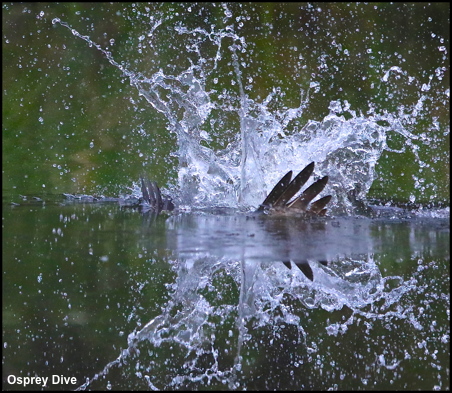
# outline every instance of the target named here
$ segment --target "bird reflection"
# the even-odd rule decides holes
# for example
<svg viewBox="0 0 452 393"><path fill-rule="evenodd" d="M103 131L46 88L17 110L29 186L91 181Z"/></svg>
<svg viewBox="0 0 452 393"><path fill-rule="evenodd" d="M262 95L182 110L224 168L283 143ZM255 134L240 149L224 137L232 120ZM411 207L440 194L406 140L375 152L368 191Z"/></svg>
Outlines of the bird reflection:
<svg viewBox="0 0 452 393"><path fill-rule="evenodd" d="M271 216L294 216L302 218L305 217L325 216L327 211L326 206L331 201L331 195L327 195L313 202L312 202L324 189L328 181L328 176L325 176L316 181L297 196L299 192L309 179L313 173L315 164L311 162L292 179L292 171L290 171L283 176L264 200L257 209L255 213L261 213ZM141 186L142 196L141 205L143 209L157 215L163 211L173 211L175 207L171 199L162 194L156 182L152 181L145 177L141 177ZM284 265L291 269L292 262L300 269L309 280L313 281L313 273L308 260L293 260L291 261L283 261ZM328 263L325 261L320 261L324 266Z"/></svg>

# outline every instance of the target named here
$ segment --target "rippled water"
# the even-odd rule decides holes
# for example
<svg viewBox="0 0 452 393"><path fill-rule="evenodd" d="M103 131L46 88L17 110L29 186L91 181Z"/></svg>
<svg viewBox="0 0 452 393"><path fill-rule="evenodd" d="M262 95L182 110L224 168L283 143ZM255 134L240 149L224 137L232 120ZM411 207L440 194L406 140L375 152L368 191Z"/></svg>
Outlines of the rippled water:
<svg viewBox="0 0 452 393"><path fill-rule="evenodd" d="M433 385L441 388L446 381L449 347L449 299L450 227L446 211L415 211L407 218L329 217L303 222L293 217L275 217L234 212L177 213L159 217L120 207L117 203L65 202L58 198L56 203L52 201L24 201L18 206L4 207L4 227L27 226L30 230L17 237L17 230L4 233L4 244L8 257L5 264L6 304L16 304L3 310L6 331L5 352L17 351L9 329L18 313L25 315L24 304L31 304L34 316L25 331L17 330L23 346L45 338L50 346L43 352L54 373L75 373L73 353L83 354L86 383L76 378L80 388L104 389L113 386L128 389L180 389L204 387L238 389L283 389L385 386L425 387ZM312 281L296 266L307 262L314 273ZM39 258L48 260L48 264L35 266L30 261L30 249ZM34 368L43 360L39 350L28 357ZM417 380L412 378L419 361L424 365ZM52 365L56 352L61 355L61 366Z"/></svg>
<svg viewBox="0 0 452 393"><path fill-rule="evenodd" d="M150 389L162 387L155 355L164 350L171 352L166 364L165 385L176 388L195 386L199 383L233 389L262 387L255 375L260 368L276 371L268 365L256 366L254 358L259 354L267 354L277 366L279 376L265 379L265 387L282 389L300 387L323 388L330 387L342 380L350 387L350 378L358 377L366 387L366 377L359 372L350 372L344 363L357 356L375 386L381 377L390 373L397 379L397 370L418 351L414 348L430 343L426 354L433 359L444 350L449 338L447 331L432 313L432 304L447 300L447 285L441 289L441 278L448 280L446 276L449 253L449 219L328 219L316 222L303 222L289 218L205 215L187 214L167 218L164 247L175 252L170 262L176 275L174 282L168 287L170 296L161 313L128 336L128 348L103 371L108 375L111 367L131 362ZM315 279L311 283L295 265L302 261L310 263ZM312 324L310 312L324 310L331 314L330 318L322 317ZM355 335L361 344L352 351L335 348L350 345ZM409 268L403 273L384 260L388 258ZM319 373L325 375L325 381L318 381ZM283 260L290 261L291 269L283 264ZM330 346L321 350L326 341ZM326 266L317 261L329 261ZM408 337L401 331L411 331Z"/></svg>

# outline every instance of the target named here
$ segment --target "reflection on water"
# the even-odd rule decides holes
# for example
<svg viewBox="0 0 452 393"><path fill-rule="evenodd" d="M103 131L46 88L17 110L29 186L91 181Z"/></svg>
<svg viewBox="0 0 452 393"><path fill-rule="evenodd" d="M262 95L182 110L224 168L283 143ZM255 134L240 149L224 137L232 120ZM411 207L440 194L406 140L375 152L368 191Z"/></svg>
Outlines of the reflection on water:
<svg viewBox="0 0 452 393"><path fill-rule="evenodd" d="M4 245L5 303L11 305L4 309L5 355L8 359L28 348L28 362L38 374L46 373L41 365L43 353L52 372L75 375L81 389L121 388L126 389L198 389L203 387L238 389L325 389L337 386L347 388L384 387L427 388L447 386L449 357L449 266L450 252L448 211L430 211L430 217L393 218L328 217L304 222L292 217L278 217L230 212L197 212L155 217L110 203L67 202L46 199L25 201L14 207L4 206ZM312 282L295 264L305 260L313 270ZM20 373L8 362L7 374ZM41 342L44 346L33 349L32 342ZM416 371L420 380L411 378ZM35 258L46 262L35 264Z"/></svg>
<svg viewBox="0 0 452 393"><path fill-rule="evenodd" d="M366 200L372 187L380 181L379 197L392 201L397 194L408 204L445 201L444 146L449 130L447 113L449 104L447 39L435 33L433 19L422 11L414 43L394 16L389 19L402 33L402 39L384 25L388 15L386 5L298 5L270 18L267 8L256 14L254 4L207 3L139 4L114 13L121 23L133 26L126 56L117 55L115 39L103 32L102 41L86 35L86 22L93 17L78 10L82 27L63 15L37 14L38 21L46 17L58 33L73 34L60 45L45 43L51 52L65 51L72 42L86 43L126 79L147 107L130 100L134 115L162 116L175 146L148 145L149 133L142 124L133 129L146 140L146 151L128 143L130 161L146 156L144 163L153 163L161 149L177 158L178 165L162 164L163 172L174 171L178 181L165 190L179 208L171 215L142 214L132 208L142 197L139 186L117 206L115 199L84 196L66 202L48 195L40 199L21 198L15 206L3 205L4 248L4 387L13 388L5 380L10 375L75 374L80 389L435 389L448 388L450 374L449 283L449 209L400 210L392 204L372 208ZM307 220L252 214L279 178L290 169L298 171L315 160L314 179L330 176L324 194L332 194L330 217ZM106 167L118 162L123 173L129 168L123 157L105 154L114 138L91 138L92 123L84 126L90 136L73 151L72 164L65 161L70 144L78 144L79 130L68 130L58 118L44 166L52 162L56 180L80 175L86 182L95 167L88 157L95 155ZM85 108L74 112L72 90L65 98L43 100L40 94L52 84L46 80L38 94L25 100L59 103L78 121L84 117ZM67 59L55 61L65 73L60 83L66 87L75 67ZM19 60L13 67L42 71L33 50L30 63L23 65L21 44ZM14 129L6 152L16 151L15 141L23 131ZM37 108L39 126L49 124L43 107ZM113 115L94 107L99 124ZM11 169L22 165L6 165L11 185L19 183ZM405 7L390 5L402 20L407 20ZM416 54L432 61L418 71ZM35 145L18 157L36 157ZM52 150L57 139L64 139L62 150ZM404 157L393 165L387 154ZM376 165L385 161L385 169L377 176ZM128 123L121 140L131 137ZM284 45L279 46L279 35L285 35ZM424 9L432 14L432 6L423 4ZM367 8L373 17L360 15ZM265 63L259 56L268 49ZM18 171L25 180L32 174ZM24 96L16 99L24 107Z"/></svg>
<svg viewBox="0 0 452 393"><path fill-rule="evenodd" d="M162 304L158 315L129 333L127 349L80 388L96 387L99 380L108 380L118 366L126 376L132 369L139 386L155 389L169 388L184 389L207 385L232 389L252 389L259 388L284 389L305 387L321 389L333 386L343 380L346 387L357 374L361 376L360 386L366 387L368 377L377 387L390 374L395 378L408 379L398 366L403 363L404 367L424 340L430 340L429 357L433 359L444 350L449 340L446 326L427 328L428 321L435 320L435 326L443 317L433 316L435 300L448 298L444 288L438 292L440 277L446 278L446 264L449 257L449 223L447 218L376 219L360 218L328 218L304 221L291 217L271 217L259 215L220 214L216 213L177 214L166 219L164 228L148 218L142 224L151 232L158 228L160 241L152 246L172 251L169 261L175 274L174 280L167 284L169 299ZM314 280L310 281L294 264L307 261L313 270ZM357 355L361 360L363 370L351 372L348 361ZM353 337L359 340L360 346L337 351ZM331 317L315 317L312 312L327 311ZM265 372L257 371L262 367L274 375L272 379L264 378ZM292 261L292 269L287 268L281 261ZM412 332L400 337L400 330ZM318 379L320 375L325 375L326 380Z"/></svg>

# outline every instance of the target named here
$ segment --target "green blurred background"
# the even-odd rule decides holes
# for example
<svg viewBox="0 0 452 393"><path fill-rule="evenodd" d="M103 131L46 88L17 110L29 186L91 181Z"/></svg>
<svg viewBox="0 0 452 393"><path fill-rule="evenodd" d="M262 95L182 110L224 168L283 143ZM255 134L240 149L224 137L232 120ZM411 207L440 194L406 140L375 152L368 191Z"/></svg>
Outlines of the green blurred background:
<svg viewBox="0 0 452 393"><path fill-rule="evenodd" d="M275 87L280 93L269 108L275 111L299 106L301 90L310 90L309 103L302 117L288 126L295 129L312 120L321 121L329 112L329 102L338 99L349 102L352 110L365 116L372 107L376 113L393 113L411 133L425 136L425 141L415 141L416 156L411 146L402 154L385 151L377 166L378 175L369 197L407 201L412 196L423 202L449 202L449 3L196 3L3 3L3 191L13 201L18 194L90 193L113 196L126 191L144 169L163 186L173 182L177 175L176 138L169 133L166 119L143 99L127 78L98 51L52 20L57 17L111 52L114 59L128 69L148 77L159 70L176 75L187 68L196 55L187 36L175 34L174 26L218 31L232 25L236 34L244 37L246 43L239 52L244 89L250 99L261 102ZM217 67L206 82L206 88L212 88L212 77L218 77L212 97L217 98L223 90L237 92L228 42L225 38ZM221 107L212 111L223 121L219 128L224 134L211 136L225 143L238 131L238 116L234 111L227 115ZM207 39L200 49L210 69L217 47ZM390 147L400 149L407 141L394 133L390 138ZM400 72L393 72L386 84L381 80L390 67L400 67ZM421 100L423 105L413 117L414 108Z"/></svg>

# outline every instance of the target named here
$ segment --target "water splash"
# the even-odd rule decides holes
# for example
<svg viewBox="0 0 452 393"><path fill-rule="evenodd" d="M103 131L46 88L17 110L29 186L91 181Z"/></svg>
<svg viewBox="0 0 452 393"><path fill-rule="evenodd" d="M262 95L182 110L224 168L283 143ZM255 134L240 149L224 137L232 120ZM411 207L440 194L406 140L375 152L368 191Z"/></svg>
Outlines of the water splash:
<svg viewBox="0 0 452 393"><path fill-rule="evenodd" d="M282 93L277 87L261 102L251 99L245 92L240 55L248 50L246 40L236 32L225 5L225 27L219 28L211 27L210 32L202 28L190 29L181 24L174 26L174 33L184 37L189 55L190 66L174 75L160 69L149 77L132 71L113 59L112 54L59 19L52 21L67 27L75 36L84 40L101 52L111 64L121 70L138 92L156 110L164 115L168 122L168 130L177 136L178 176L178 188L174 196L181 208L230 207L248 210L256 207L275 183L288 169L299 170L313 160L317 163L315 176L329 175L330 180L325 192L333 194L332 213L356 214L356 201L365 199L376 176L375 166L384 151L403 151L408 148L412 150L418 162L422 164L415 142L426 139L409 132L406 126L415 120L426 98L422 96L411 111L401 107L398 114L384 113L378 115L372 103L367 114L357 114L346 101L331 101L329 107L330 113L320 121L307 121L303 127L294 126L309 105L309 92L300 92L300 106L276 110L270 108ZM233 75L231 91L217 91L220 59L231 58L229 73ZM400 149L390 149L387 139L391 131L403 137L405 145ZM386 72L380 81L387 83L393 73L404 73L393 67ZM154 17L152 35L164 24L165 20ZM236 126L240 130L229 132L227 128Z"/></svg>
<svg viewBox="0 0 452 393"><path fill-rule="evenodd" d="M401 297L424 290L415 277L405 282L400 276L383 277L372 255L362 256L362 259L344 259L328 268L315 266L316 280L312 286L300 271L287 269L283 264L244 263L200 254L189 259L172 261L178 279L169 286L170 298L160 314L140 329L130 334L128 338L128 346L117 359L106 366L102 371L78 389L84 390L101 377L105 379L112 368L130 366L141 380L152 390L161 389L165 386L182 389L199 384L217 386L225 385L230 389L244 389L247 385L244 369L255 347L265 347L264 341L256 341L257 332L264 331L271 325L270 342L276 339L275 332L290 335L293 355L290 365L310 363L306 350L312 357L318 350L315 343L305 327L308 323L299 308L300 304L310 310L323 309L331 313L345 308L351 311L346 321L330 323L323 327L328 335L342 335L361 318L367 321L367 329L372 330L372 324L379 320L385 323L404 320L415 329L419 329L419 322L413 316L413 307L401 305ZM160 365L155 360L162 351L172 360L165 362L165 381L163 386ZM218 298L219 293L228 298Z"/></svg>
<svg viewBox="0 0 452 393"><path fill-rule="evenodd" d="M145 100L168 120L168 131L177 135L178 189L174 195L181 206L206 208L220 206L248 209L256 207L281 175L289 169L297 170L314 160L316 164L315 176L330 175L330 181L325 193L334 194L333 213L354 214L357 200L364 199L375 178L375 165L385 150L399 152L410 149L421 166L425 164L419 156L417 143L426 141L426 135L416 136L408 130L425 106L428 84L422 84L418 102L411 106L399 105L397 113L379 112L371 102L367 113L356 113L346 101L334 100L329 103L329 113L320 120L299 121L310 104L310 93L319 87L313 82L310 90L300 92L300 105L274 110L275 103L284 93L276 87L262 101L248 97L241 54L247 51L247 43L237 32L225 5L224 28L191 28L176 24L172 32L185 37L189 66L160 69L147 76L115 61L110 53L60 20L55 20L103 53L112 65L120 69ZM401 320L414 329L421 328L413 306L402 301L409 294L418 294L425 290L417 276L406 281L400 276L383 277L374 253L342 258L326 267L312 263L316 279L312 285L297 269L288 270L284 265L250 263L244 258L221 258L192 250L191 254L171 260L177 275L176 282L170 286L170 299L157 317L128 336L128 348L81 388L88 388L93 381L106 376L113 367L130 365L130 371L154 390L164 387L187 388L201 382L206 385L222 384L232 389L246 388L246 362L253 362L253 348L258 348L267 340L271 348L284 333L290 344L290 366L312 363L319 344L309 337L307 326L310 322L295 304L302 306L302 310L325 310L330 313L346 309L351 313L345 321L328 323L325 329L329 336L341 335L364 319L368 331L378 322L393 324ZM393 76L409 78L400 68L390 67L380 80L384 89ZM389 133L396 133L403 141L403 147L397 149L389 147ZM218 83L218 73L231 79L230 89L215 88ZM380 354L378 363L389 368L399 363ZM157 18L152 21L152 35L167 21ZM223 58L230 59L227 72L218 72ZM160 367L166 367L163 381L157 377ZM162 352L171 361L155 362ZM263 332L260 341L255 337L260 328ZM438 78L446 71L438 70ZM226 341L226 349L218 344Z"/></svg>

